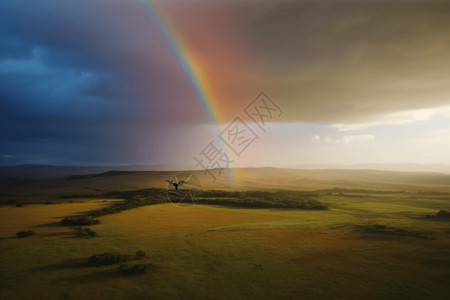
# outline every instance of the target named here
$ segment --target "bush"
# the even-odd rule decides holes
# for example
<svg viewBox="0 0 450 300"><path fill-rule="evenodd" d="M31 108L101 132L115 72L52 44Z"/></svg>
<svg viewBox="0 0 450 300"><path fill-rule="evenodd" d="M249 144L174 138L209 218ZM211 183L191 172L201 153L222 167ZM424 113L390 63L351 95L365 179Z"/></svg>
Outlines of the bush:
<svg viewBox="0 0 450 300"><path fill-rule="evenodd" d="M434 215L427 215L424 217L432 219L434 218L435 219L437 218L450 219L450 212L449 212L445 210L441 210Z"/></svg>
<svg viewBox="0 0 450 300"><path fill-rule="evenodd" d="M142 258L145 257L146 253L143 251L137 251L136 254L137 259L138 258Z"/></svg>
<svg viewBox="0 0 450 300"><path fill-rule="evenodd" d="M82 216L84 217L80 217L64 218L60 223L61 225L66 226L85 226L99 224L100 222L101 221L97 220L90 216Z"/></svg>
<svg viewBox="0 0 450 300"><path fill-rule="evenodd" d="M154 265L152 264L137 264L133 265L123 264L119 266L119 273L123 275L132 275L143 274L147 272L149 270L154 268Z"/></svg>
<svg viewBox="0 0 450 300"><path fill-rule="evenodd" d="M76 227L75 229L81 236L96 237L97 235L97 233L96 232L91 230L90 228Z"/></svg>
<svg viewBox="0 0 450 300"><path fill-rule="evenodd" d="M18 203L17 202L16 207L22 207L22 204Z"/></svg>
<svg viewBox="0 0 450 300"><path fill-rule="evenodd" d="M202 200L206 204L212 204L238 206L245 207L268 208L292 208L303 209L328 210L327 206L318 201L319 193L315 192L278 191L277 192L257 191L234 192L216 191L205 191L203 194Z"/></svg>
<svg viewBox="0 0 450 300"><path fill-rule="evenodd" d="M29 236L33 236L35 233L34 231L30 230L26 231L17 232L16 235L19 238L24 238Z"/></svg>
<svg viewBox="0 0 450 300"><path fill-rule="evenodd" d="M88 265L91 266L99 266L116 264L124 262L128 259L126 256L118 253L103 253L101 254L97 254L90 257L89 257L88 261Z"/></svg>
<svg viewBox="0 0 450 300"><path fill-rule="evenodd" d="M93 212L89 215L93 217L98 217L109 214L113 214L118 213L122 211L131 209L143 206L161 203L165 203L167 199L165 192L167 191L160 189L147 189L143 190L139 190L118 192L108 192L103 195L108 198L123 199L126 201L114 202L110 205L99 210Z"/></svg>
<svg viewBox="0 0 450 300"><path fill-rule="evenodd" d="M436 215L437 217L444 218L450 218L450 212L449 212L445 210L440 210Z"/></svg>

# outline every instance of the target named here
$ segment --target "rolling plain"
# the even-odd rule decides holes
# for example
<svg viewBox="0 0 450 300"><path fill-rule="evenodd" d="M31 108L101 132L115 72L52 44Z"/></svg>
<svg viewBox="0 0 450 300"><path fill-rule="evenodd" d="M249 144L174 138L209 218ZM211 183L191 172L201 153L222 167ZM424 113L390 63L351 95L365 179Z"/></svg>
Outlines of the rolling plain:
<svg viewBox="0 0 450 300"><path fill-rule="evenodd" d="M450 226L448 218L436 216L440 210L450 210L450 175L434 173L409 173L376 171L316 170L307 171L265 168L235 170L233 185L223 176L213 183L203 178L201 172L194 173L202 180L204 192L198 200L198 204L185 207L172 204L163 196L168 191L163 179L172 177L173 172L112 172L93 176L19 181L3 185L0 197L0 298L7 299L448 299L450 295ZM146 264L152 267L143 274L125 276L118 272L119 264L92 266L87 263L90 256L103 253L119 253L127 258L127 264ZM61 226L62 218L75 218L88 215L121 203L140 203L132 207L97 215L100 223L87 226L96 236L83 235L72 226ZM16 238L16 232L30 230L36 234L25 238ZM138 251L144 252L146 256L136 257Z"/></svg>

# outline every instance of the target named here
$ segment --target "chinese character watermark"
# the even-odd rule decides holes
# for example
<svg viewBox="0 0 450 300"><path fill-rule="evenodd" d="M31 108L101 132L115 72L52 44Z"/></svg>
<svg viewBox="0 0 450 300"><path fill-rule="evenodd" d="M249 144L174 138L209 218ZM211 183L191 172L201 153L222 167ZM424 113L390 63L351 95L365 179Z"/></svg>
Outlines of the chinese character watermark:
<svg viewBox="0 0 450 300"><path fill-rule="evenodd" d="M170 202L175 205L182 207L190 206L196 204L199 200L202 193L202 186L200 180L193 174L189 172L175 174L172 178L166 180L167 184L167 197Z"/></svg>
<svg viewBox="0 0 450 300"><path fill-rule="evenodd" d="M257 134L243 121L237 116L233 121L228 124L223 131L219 134L219 138L235 153L240 157L241 154L258 138Z"/></svg>
<svg viewBox="0 0 450 300"><path fill-rule="evenodd" d="M256 132L245 122L238 116L220 132L218 138L233 152L240 158L245 150L259 138ZM281 116L284 112L265 92L261 92L245 107L244 112L250 119L263 133L266 132L267 123ZM203 150L198 153L198 157L193 157L196 163L196 167L202 167L204 175L209 175L213 181L216 181L216 177L212 171L217 169L219 177L223 169L229 170L230 164L235 160L230 160L226 152L222 149L217 147L212 140Z"/></svg>
<svg viewBox="0 0 450 300"><path fill-rule="evenodd" d="M212 140L203 150L199 152L200 160L198 157L194 157L194 160L197 162L196 167L200 166L204 170L203 175L208 174L214 182L216 179L216 177L211 170L217 169L220 177L222 169L228 169L231 162L226 152L216 146Z"/></svg>
<svg viewBox="0 0 450 300"><path fill-rule="evenodd" d="M272 121L276 117L280 117L283 113L280 107L264 92L260 92L255 98L243 111L250 117L252 121L256 124L265 132L266 130L266 121Z"/></svg>

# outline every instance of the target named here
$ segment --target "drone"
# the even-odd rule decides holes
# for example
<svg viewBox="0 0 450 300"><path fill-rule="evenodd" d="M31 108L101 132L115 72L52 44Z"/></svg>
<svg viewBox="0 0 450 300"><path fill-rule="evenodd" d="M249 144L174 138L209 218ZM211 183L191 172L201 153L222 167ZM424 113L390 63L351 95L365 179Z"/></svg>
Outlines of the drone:
<svg viewBox="0 0 450 300"><path fill-rule="evenodd" d="M185 180L178 181L177 177L175 175L175 181L173 180L168 180L166 179L165 181L174 186L177 191L179 190L179 187L185 185L192 176L192 175L190 176Z"/></svg>

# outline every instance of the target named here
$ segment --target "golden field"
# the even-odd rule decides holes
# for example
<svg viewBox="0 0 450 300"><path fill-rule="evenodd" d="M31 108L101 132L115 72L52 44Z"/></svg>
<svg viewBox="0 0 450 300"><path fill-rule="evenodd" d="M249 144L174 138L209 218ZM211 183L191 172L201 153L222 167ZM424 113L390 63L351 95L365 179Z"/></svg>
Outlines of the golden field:
<svg viewBox="0 0 450 300"><path fill-rule="evenodd" d="M6 205L0 206L0 287L0 299L448 299L450 295L450 232L449 221L425 216L434 214L441 209L450 210L450 196L443 187L439 192L340 192L320 192L319 200L328 206L328 210L264 209L199 204L181 208L169 203L145 206L100 217L101 224L88 226L99 235L93 238L79 237L71 227L63 227L57 223L64 217L82 215L109 205L117 200L98 198L86 198L62 199L60 204L25 204L21 207ZM147 253L143 259L130 261L155 264L155 269L138 276L120 276L117 265L91 267L86 264L88 257L97 253L116 252L132 256L139 250ZM19 239L14 236L16 232L30 229L37 233L33 236Z"/></svg>

